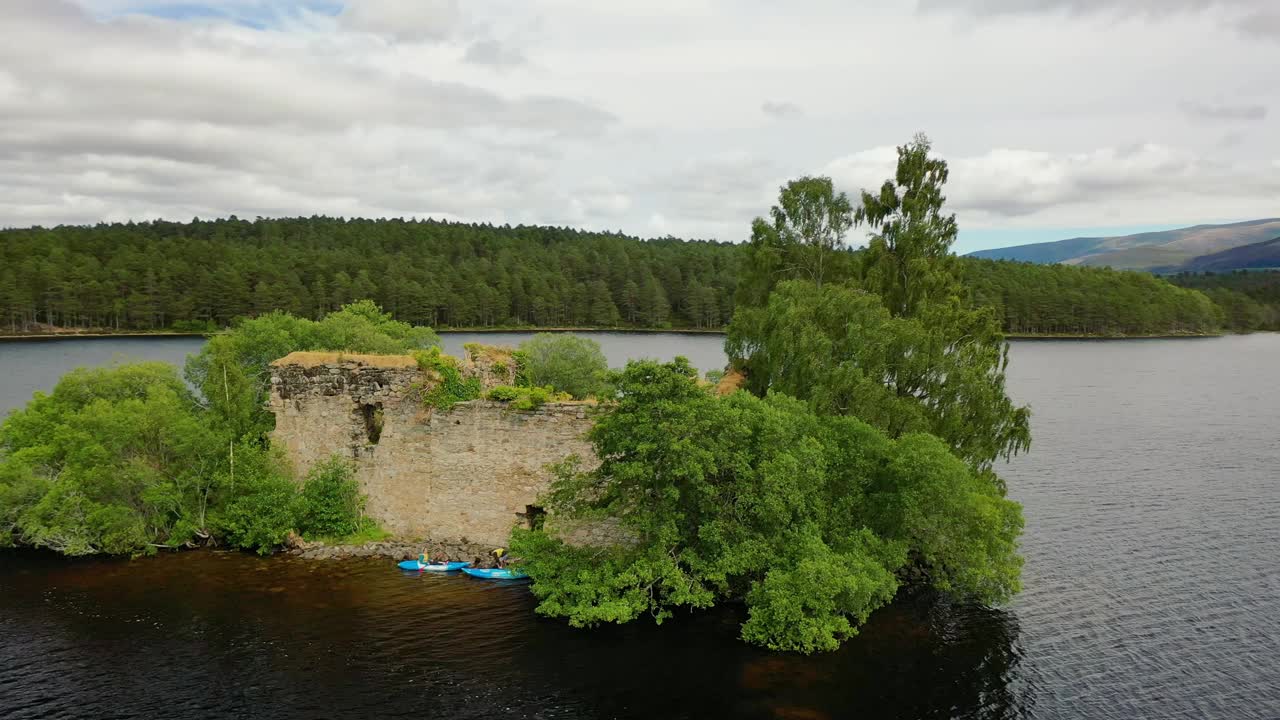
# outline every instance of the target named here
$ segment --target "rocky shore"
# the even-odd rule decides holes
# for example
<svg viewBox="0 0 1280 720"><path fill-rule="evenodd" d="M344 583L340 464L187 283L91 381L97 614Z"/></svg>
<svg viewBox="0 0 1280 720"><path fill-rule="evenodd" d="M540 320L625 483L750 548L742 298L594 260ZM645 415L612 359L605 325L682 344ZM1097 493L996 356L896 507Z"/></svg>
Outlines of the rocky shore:
<svg viewBox="0 0 1280 720"><path fill-rule="evenodd" d="M358 558L385 558L397 561L415 559L425 551L432 557L442 553L453 561L469 561L478 566L484 566L490 559L489 554L493 548L472 543L442 543L438 542L410 543L396 540L371 542L359 545L331 545L320 542L308 542L294 535L287 541L285 553L310 560L328 560Z"/></svg>

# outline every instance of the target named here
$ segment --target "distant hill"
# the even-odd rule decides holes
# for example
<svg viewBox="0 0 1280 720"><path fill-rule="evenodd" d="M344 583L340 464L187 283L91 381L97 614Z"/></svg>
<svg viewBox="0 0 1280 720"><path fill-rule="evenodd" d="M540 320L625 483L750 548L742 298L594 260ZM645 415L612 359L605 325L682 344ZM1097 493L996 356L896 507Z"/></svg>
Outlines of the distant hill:
<svg viewBox="0 0 1280 720"><path fill-rule="evenodd" d="M1238 247L1197 257L1175 268L1159 268L1163 272L1221 272L1240 269L1273 269L1280 268L1280 236L1266 241Z"/></svg>
<svg viewBox="0 0 1280 720"><path fill-rule="evenodd" d="M1044 264L1059 263L1090 266L1107 266L1118 269L1174 271L1188 268L1198 258L1221 254L1234 249L1267 242L1280 235L1280 217L1220 225L1202 225L1172 230L1111 237L1086 237L973 252L970 256L991 259L1004 259ZM1220 265L1237 261L1237 256L1224 255L1217 261L1221 270L1257 266L1245 265ZM1253 255L1238 256L1242 262Z"/></svg>

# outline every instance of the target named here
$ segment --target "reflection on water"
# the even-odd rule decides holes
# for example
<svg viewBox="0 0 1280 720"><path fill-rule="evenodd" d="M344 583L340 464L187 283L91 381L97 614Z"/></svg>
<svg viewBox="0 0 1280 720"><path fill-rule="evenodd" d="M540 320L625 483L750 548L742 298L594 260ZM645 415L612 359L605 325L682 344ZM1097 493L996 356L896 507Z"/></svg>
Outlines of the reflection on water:
<svg viewBox="0 0 1280 720"><path fill-rule="evenodd" d="M401 573L388 560L306 561L291 558L263 559L236 553L200 552L135 561L71 561L36 553L8 554L0 578L0 695L11 699L6 717L388 717L657 717L838 718L851 716L984 717L1022 715L1030 688L1010 688L1019 663L1016 620L1008 613L914 598L876 614L858 641L833 654L809 657L765 653L745 646L735 636L741 617L735 608L678 618L658 628L647 622L584 633L533 615L533 600L524 586L495 584L462 576Z"/></svg>

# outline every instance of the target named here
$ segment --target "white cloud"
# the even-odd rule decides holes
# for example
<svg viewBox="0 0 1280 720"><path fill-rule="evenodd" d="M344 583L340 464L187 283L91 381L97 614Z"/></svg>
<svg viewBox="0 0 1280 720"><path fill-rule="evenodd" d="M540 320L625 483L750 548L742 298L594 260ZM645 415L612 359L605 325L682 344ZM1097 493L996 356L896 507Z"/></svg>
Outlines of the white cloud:
<svg viewBox="0 0 1280 720"><path fill-rule="evenodd" d="M1280 99L1271 69L1280 65L1280 29L1271 0L910 0L878 4L809 0L785 5L723 0L547 0L541 3L357 0L205 0L203 7L132 0L7 0L0 56L0 226L153 217L310 214L423 215L480 221L566 223L631 232L741 240L789 177L827 171L848 188L877 185L892 172L893 146L924 129L953 168L949 196L963 227L1046 227L1187 222L1274 215L1280 139L1266 123Z"/></svg>
<svg viewBox="0 0 1280 720"><path fill-rule="evenodd" d="M1259 166L1223 163L1202 159L1192 152L1153 144L1146 144L1070 153L997 148L980 155L949 157L948 203L961 222L980 227L1027 226L1037 223L1069 225L1110 225L1142 223L1157 215L1167 222L1196 222L1198 207L1249 208L1261 216L1280 194L1280 177ZM896 156L894 148L886 147L856 153L834 161L825 168L841 188L853 194L863 189L874 190L892 171ZM1227 211L1218 217L1235 216Z"/></svg>

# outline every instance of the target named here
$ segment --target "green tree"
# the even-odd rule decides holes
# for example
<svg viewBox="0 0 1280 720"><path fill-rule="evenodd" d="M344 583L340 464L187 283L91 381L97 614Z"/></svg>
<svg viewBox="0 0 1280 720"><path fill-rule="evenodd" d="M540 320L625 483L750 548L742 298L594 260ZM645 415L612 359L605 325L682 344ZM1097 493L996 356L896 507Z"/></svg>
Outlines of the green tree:
<svg viewBox="0 0 1280 720"><path fill-rule="evenodd" d="M940 590L989 602L1000 601L1019 589L1016 540L1021 528L1020 511L935 438L911 434L895 441L855 418L817 415L796 400L775 394L763 399L742 392L718 399L699 386L688 362L633 362L615 378L620 399L589 433L601 466L583 473L571 462L562 466L545 502L551 514L547 529L516 531L512 549L532 578L539 613L565 617L575 626L629 621L647 613L660 622L680 608L705 608L723 600L745 599L749 613L742 638L769 648L807 652L835 649L878 607L892 600L909 557L930 569L929 580ZM620 529L619 543L610 547L574 547L559 540L556 528L608 518Z"/></svg>
<svg viewBox="0 0 1280 720"><path fill-rule="evenodd" d="M752 224L749 261L739 290L741 302L752 305L761 304L775 284L786 279L803 278L821 286L825 280L846 278L849 267L836 252L844 248L846 235L853 225L853 209L846 193L836 193L831 179L826 177L803 177L785 184L780 190L778 204L771 209L770 220L756 218Z"/></svg>
<svg viewBox="0 0 1280 720"><path fill-rule="evenodd" d="M12 413L0 428L0 474L7 489L0 491L13 504L3 511L10 537L16 536L24 543L73 555L99 553L134 554L152 552L159 547L177 547L207 536L209 507L217 498L225 459L221 438L201 421L194 398L166 363L143 363L102 369L73 371L64 377L49 396L39 392L26 408Z"/></svg>
<svg viewBox="0 0 1280 720"><path fill-rule="evenodd" d="M913 142L900 148L895 180L886 182L878 196L865 193L856 218L879 226L864 257L863 288L798 280L782 282L759 306L739 307L728 329L726 352L734 363L746 371L749 388L759 396L775 390L806 400L817 412L856 415L898 438L910 432L929 432L947 441L960 456L984 471L999 457L1009 457L1030 447L1029 408L1014 405L1005 392L1007 345L996 314L989 308L972 308L957 276L958 266L949 250L955 236L955 218L942 215L942 185L947 177L946 163L928 156L928 140L918 135Z"/></svg>
<svg viewBox="0 0 1280 720"><path fill-rule="evenodd" d="M354 534L360 529L364 521L364 500L354 475L355 469L351 462L341 457L335 456L316 464L307 475L301 491L298 522L300 530L310 538L340 538Z"/></svg>
<svg viewBox="0 0 1280 720"><path fill-rule="evenodd" d="M294 351L320 350L386 354L405 354L417 349L437 346L439 341L433 330L394 320L370 300L350 304L316 322L279 312L239 321L232 330L213 336L199 354L188 358L184 375L201 393L216 421L234 437L260 437L272 427L273 419L265 409L270 377L270 363Z"/></svg>
<svg viewBox="0 0 1280 720"><path fill-rule="evenodd" d="M948 177L947 162L929 155L931 144L923 134L917 134L911 143L899 147L896 173L893 180L886 180L876 196L863 190L861 204L854 216L855 221L873 226L869 245L864 255L863 287L881 297L885 305L895 317L918 315L922 305L943 300L949 295L960 294L951 247L958 233L955 218L942 212L944 202L943 187Z"/></svg>
<svg viewBox="0 0 1280 720"><path fill-rule="evenodd" d="M762 396L773 390L805 399L816 412L857 416L897 438L912 432L930 432L947 441L959 455L979 467L989 468L994 460L1026 449L1029 445L1029 409L1015 406L1005 393L1006 342L989 310L967 310L954 301L927 307L918 317L892 317L878 297L847 285L818 286L804 281L789 281L779 285L763 308L740 308L727 332L726 352L747 375L747 389Z"/></svg>
<svg viewBox="0 0 1280 720"><path fill-rule="evenodd" d="M608 394L608 363L597 341L577 335L558 333L539 333L519 345L519 352L522 359L522 373L527 383L536 386L551 386L556 390L567 393L578 399L594 395L601 396Z"/></svg>
<svg viewBox="0 0 1280 720"><path fill-rule="evenodd" d="M236 465L223 502L213 510L211 523L213 532L230 546L253 551L265 555L275 551L298 526L300 506L298 487L290 477L282 457L275 451L256 445L241 446L236 456Z"/></svg>

